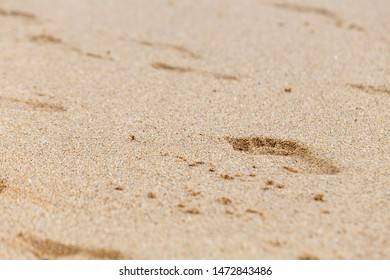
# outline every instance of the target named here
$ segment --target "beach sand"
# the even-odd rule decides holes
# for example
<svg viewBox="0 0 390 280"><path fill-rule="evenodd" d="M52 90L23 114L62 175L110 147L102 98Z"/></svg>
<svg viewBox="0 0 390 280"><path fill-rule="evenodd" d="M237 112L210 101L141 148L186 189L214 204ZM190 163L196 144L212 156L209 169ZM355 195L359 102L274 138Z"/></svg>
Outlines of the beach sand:
<svg viewBox="0 0 390 280"><path fill-rule="evenodd" d="M390 259L390 16L390 2L385 0L308 1L258 0L179 1L171 0L130 1L68 0L0 0L0 259Z"/></svg>

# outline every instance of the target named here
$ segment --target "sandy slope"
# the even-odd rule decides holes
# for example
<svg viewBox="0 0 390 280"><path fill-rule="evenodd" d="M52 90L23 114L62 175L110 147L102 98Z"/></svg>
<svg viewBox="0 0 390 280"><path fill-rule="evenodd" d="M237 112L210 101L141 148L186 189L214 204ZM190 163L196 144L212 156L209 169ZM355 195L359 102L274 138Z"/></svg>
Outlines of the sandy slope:
<svg viewBox="0 0 390 280"><path fill-rule="evenodd" d="M110 259L212 259L390 259L390 139L390 57L390 2L385 0L280 1L230 0L209 1L47 0L0 0L0 259L71 259L75 258Z"/></svg>

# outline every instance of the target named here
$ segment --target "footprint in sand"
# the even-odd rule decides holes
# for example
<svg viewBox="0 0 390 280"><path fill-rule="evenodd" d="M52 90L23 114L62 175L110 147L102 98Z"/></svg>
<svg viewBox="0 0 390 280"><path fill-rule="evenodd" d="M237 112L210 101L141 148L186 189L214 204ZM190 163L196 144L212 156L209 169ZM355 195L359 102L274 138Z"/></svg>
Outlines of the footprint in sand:
<svg viewBox="0 0 390 280"><path fill-rule="evenodd" d="M169 44L157 42L145 41L141 40L143 41L136 41L134 42L144 46L156 48L170 50L175 52L183 56L194 59L198 59L201 57L200 56L187 48L181 45Z"/></svg>
<svg viewBox="0 0 390 280"><path fill-rule="evenodd" d="M3 179L0 178L0 194L6 190L9 186L7 181Z"/></svg>
<svg viewBox="0 0 390 280"><path fill-rule="evenodd" d="M9 103L22 104L27 106L34 110L42 111L47 112L65 112L66 108L59 104L48 103L46 102L41 102L30 100L23 100L11 97L0 97L0 101L8 102Z"/></svg>
<svg viewBox="0 0 390 280"><path fill-rule="evenodd" d="M355 84L346 84L347 86L352 87L352 88L369 94L382 95L390 95L390 88L386 88L385 86L377 86L377 87L369 85Z"/></svg>
<svg viewBox="0 0 390 280"><path fill-rule="evenodd" d="M314 155L306 145L294 141L277 139L268 137L225 137L224 139L232 146L235 151L240 151L246 154L259 155L265 155L291 157L297 159L297 167L284 166L284 168L290 172L299 173L330 174L335 174L340 172L340 169L328 160L320 158Z"/></svg>
<svg viewBox="0 0 390 280"><path fill-rule="evenodd" d="M312 6L302 5L304 4L289 3L283 2L285 3L274 3L273 5L275 8L293 12L297 13L310 14L317 16L322 16L320 17L326 18L334 23L336 27L342 27L344 24L344 20L338 15L336 13L324 8ZM365 31L363 27L355 23L351 23L346 26L347 29L352 30L363 32Z"/></svg>
<svg viewBox="0 0 390 280"><path fill-rule="evenodd" d="M31 13L17 10L5 10L0 8L0 16L5 17L12 17L25 19L30 20L35 20L37 19L35 15Z"/></svg>
<svg viewBox="0 0 390 280"><path fill-rule="evenodd" d="M39 35L30 36L29 38L30 42L43 45L48 44L60 46L65 49L77 53L77 54L96 59L102 59L113 60L112 58L108 56L110 52L107 52L107 55L102 55L89 52L85 52L78 48L67 44L61 40L61 39L51 35L45 34L41 34Z"/></svg>
<svg viewBox="0 0 390 280"><path fill-rule="evenodd" d="M162 62L156 62L151 64L152 67L156 69L179 73L197 73L206 76L212 77L216 79L223 80L239 81L239 78L233 75L222 74L220 73L215 73L202 70L199 70L188 67L175 66Z"/></svg>
<svg viewBox="0 0 390 280"><path fill-rule="evenodd" d="M40 239L20 233L16 236L15 244L18 246L30 252L38 259L46 260L65 259L75 259L112 260L116 260L127 259L121 252L115 250L107 249L97 249L85 248L71 245L67 245L59 242L46 239Z"/></svg>

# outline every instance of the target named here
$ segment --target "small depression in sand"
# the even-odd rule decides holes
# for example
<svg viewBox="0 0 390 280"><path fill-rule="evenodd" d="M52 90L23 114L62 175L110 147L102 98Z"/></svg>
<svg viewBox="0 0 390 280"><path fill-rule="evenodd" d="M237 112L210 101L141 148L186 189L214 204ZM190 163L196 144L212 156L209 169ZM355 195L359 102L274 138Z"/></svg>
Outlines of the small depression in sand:
<svg viewBox="0 0 390 280"><path fill-rule="evenodd" d="M68 245L57 241L53 241L48 239L39 239L32 236L28 236L20 232L17 236L17 241L21 247L29 251L38 259L46 260L63 259L67 259L71 258L74 259L115 260L125 259L125 256L120 252L115 250L102 248L94 249L96 248L85 248L72 245Z"/></svg>
<svg viewBox="0 0 390 280"><path fill-rule="evenodd" d="M303 173L326 174L335 174L340 172L339 168L334 165L331 161L315 156L309 148L304 144L289 140L277 139L269 137L259 136L261 137L223 137L232 147L236 151L240 151L246 154L256 155L281 156L294 158L297 162L297 166L292 167L284 166L285 169L294 173Z"/></svg>
<svg viewBox="0 0 390 280"><path fill-rule="evenodd" d="M9 186L6 180L0 178L0 194L8 188Z"/></svg>

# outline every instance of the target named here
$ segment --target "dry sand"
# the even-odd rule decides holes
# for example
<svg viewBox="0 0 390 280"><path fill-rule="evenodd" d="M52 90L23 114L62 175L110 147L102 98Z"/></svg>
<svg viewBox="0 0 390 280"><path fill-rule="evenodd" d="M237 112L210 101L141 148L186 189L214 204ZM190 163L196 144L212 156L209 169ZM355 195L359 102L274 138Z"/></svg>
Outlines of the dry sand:
<svg viewBox="0 0 390 280"><path fill-rule="evenodd" d="M107 0L0 0L0 259L345 259L390 259L390 144L389 139L390 121L390 2L386 0L279 1L245 0L194 1L156 0L151 1Z"/></svg>

